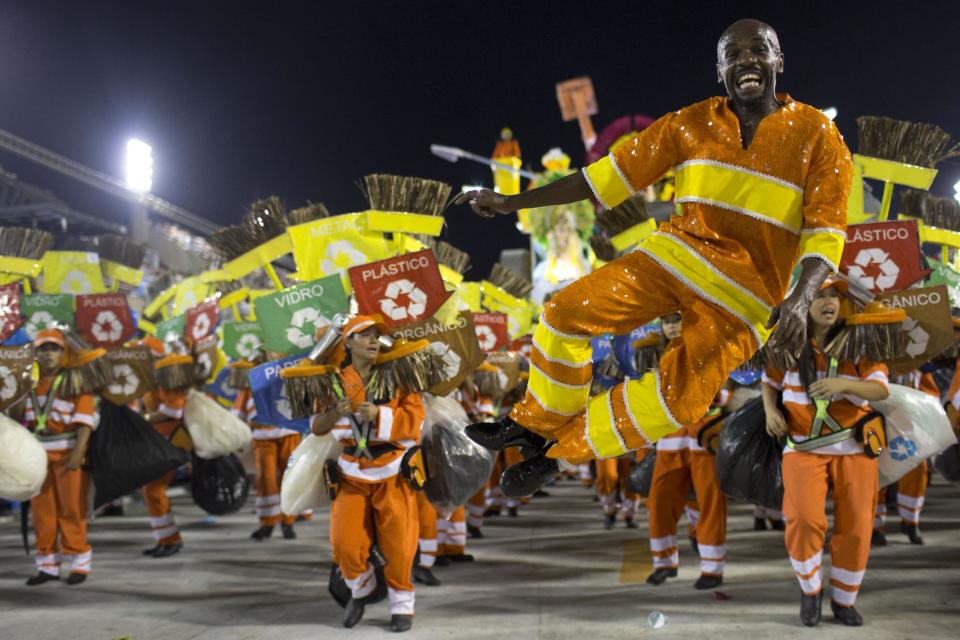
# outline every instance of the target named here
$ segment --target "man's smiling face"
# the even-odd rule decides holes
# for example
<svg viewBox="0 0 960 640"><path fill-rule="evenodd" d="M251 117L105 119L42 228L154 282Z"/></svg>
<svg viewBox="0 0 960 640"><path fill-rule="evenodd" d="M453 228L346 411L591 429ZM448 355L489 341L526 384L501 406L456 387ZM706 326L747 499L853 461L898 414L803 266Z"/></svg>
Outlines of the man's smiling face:
<svg viewBox="0 0 960 640"><path fill-rule="evenodd" d="M776 33L766 24L753 20L741 20L727 29L718 42L718 57L717 68L719 80L724 83L729 97L738 104L749 104L773 98L775 92L776 74L783 72L783 59Z"/></svg>

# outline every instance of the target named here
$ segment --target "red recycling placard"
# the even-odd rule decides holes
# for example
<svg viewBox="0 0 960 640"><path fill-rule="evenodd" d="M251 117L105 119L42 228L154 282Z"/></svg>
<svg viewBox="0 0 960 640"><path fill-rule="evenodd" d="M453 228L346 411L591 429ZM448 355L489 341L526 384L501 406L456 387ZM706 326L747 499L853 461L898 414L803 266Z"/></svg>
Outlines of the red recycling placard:
<svg viewBox="0 0 960 640"><path fill-rule="evenodd" d="M108 293L106 294L89 294L76 296L76 327L80 334L94 346L120 346L134 334L135 329L126 297L123 293Z"/></svg>
<svg viewBox="0 0 960 640"><path fill-rule="evenodd" d="M476 334L481 351L485 353L496 351L507 345L508 341L508 318L505 313L473 313L473 320Z"/></svg>
<svg viewBox="0 0 960 640"><path fill-rule="evenodd" d="M532 340L532 335L528 334L520 337L512 341L508 346L509 350L518 352L526 358L529 359L531 355L533 347Z"/></svg>
<svg viewBox="0 0 960 640"><path fill-rule="evenodd" d="M4 341L18 329L22 322L20 310L20 304L21 292L19 283L14 282L0 287L0 342Z"/></svg>
<svg viewBox="0 0 960 640"><path fill-rule="evenodd" d="M192 343L196 343L215 331L219 321L219 307L216 299L209 299L186 310L184 326L184 336Z"/></svg>
<svg viewBox="0 0 960 640"><path fill-rule="evenodd" d="M840 271L852 281L873 293L879 293L900 291L914 284L926 276L928 271L922 268L918 226L915 220L891 221L848 226L846 242L840 263Z"/></svg>
<svg viewBox="0 0 960 640"><path fill-rule="evenodd" d="M433 251L428 249L350 268L348 272L360 314L380 314L389 326L394 327L409 324L430 318L450 296L445 289Z"/></svg>

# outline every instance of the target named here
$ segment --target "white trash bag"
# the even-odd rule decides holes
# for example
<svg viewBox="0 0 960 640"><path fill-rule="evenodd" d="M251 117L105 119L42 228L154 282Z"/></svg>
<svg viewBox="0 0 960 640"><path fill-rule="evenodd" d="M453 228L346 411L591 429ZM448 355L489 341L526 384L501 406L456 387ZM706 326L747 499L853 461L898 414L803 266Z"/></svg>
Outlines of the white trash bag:
<svg viewBox="0 0 960 640"><path fill-rule="evenodd" d="M196 390L190 390L185 406L183 420L193 442L196 454L202 459L211 459L243 450L250 445L251 437L251 429L246 423L215 400Z"/></svg>
<svg viewBox="0 0 960 640"><path fill-rule="evenodd" d="M947 416L938 399L924 392L900 385L889 384L889 397L885 400L871 403L872 407L884 415L886 422L887 447L881 452L879 458L879 486L884 487L894 482L919 465L923 460L940 453L957 441Z"/></svg>
<svg viewBox="0 0 960 640"><path fill-rule="evenodd" d="M330 433L319 436L312 434L306 436L291 455L281 485L281 511L286 514L297 514L322 506L329 499L323 476L324 463L339 456L341 447L339 442Z"/></svg>
<svg viewBox="0 0 960 640"><path fill-rule="evenodd" d="M0 413L0 498L13 501L25 501L39 495L47 474L47 456L43 447L31 433L21 425Z"/></svg>

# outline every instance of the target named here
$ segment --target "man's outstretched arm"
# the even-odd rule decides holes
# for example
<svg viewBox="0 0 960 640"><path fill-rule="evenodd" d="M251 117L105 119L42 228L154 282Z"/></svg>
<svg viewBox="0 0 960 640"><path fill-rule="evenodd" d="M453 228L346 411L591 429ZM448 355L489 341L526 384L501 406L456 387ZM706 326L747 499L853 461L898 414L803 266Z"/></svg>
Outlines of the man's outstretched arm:
<svg viewBox="0 0 960 640"><path fill-rule="evenodd" d="M832 271L832 267L825 261L815 256L808 256L801 261L801 273L793 290L785 300L774 308L767 325L768 329L777 325L767 344L775 351L785 350L797 355L806 338L807 320L809 308L821 285Z"/></svg>
<svg viewBox="0 0 960 640"><path fill-rule="evenodd" d="M488 189L475 190L463 193L455 200L455 204L468 203L475 213L484 217L492 217L498 214L506 214L521 209L567 204L590 198L592 194L590 187L581 172L578 171L556 181L541 187L510 196L505 196Z"/></svg>

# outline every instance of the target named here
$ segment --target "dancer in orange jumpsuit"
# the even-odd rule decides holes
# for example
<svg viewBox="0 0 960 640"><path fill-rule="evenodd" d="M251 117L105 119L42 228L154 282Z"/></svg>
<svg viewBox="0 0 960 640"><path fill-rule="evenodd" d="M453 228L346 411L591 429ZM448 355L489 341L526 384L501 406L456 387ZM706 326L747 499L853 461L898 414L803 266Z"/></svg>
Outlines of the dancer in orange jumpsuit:
<svg viewBox="0 0 960 640"><path fill-rule="evenodd" d="M764 374L763 401L769 434L789 437L781 463L784 488L783 511L786 520L785 543L802 592L800 616L804 625L813 626L820 622L822 591L822 558L827 526L825 503L828 492L832 488L834 528L830 543L831 571L831 607L837 621L850 626L862 626L862 619L854 605L867 565L878 480L877 458L868 456L850 428L859 424L865 429L882 424L882 417L870 415L868 402L886 399L888 376L886 365L865 360L851 362L825 356L818 345L828 344L839 327L841 286L827 281L810 307L810 339L796 366L788 370L767 369ZM778 399L782 400L783 412L778 408Z"/></svg>
<svg viewBox="0 0 960 640"><path fill-rule="evenodd" d="M897 506L900 517L900 532L906 535L912 544L921 545L925 543L919 533L920 514L925 500L925 492L928 481L928 464L925 459L916 467L900 478L896 484L897 490ZM940 393L932 374L917 370L902 376L898 376L894 379L895 383L917 389L931 395L939 401ZM887 510L886 499L888 488L884 487L878 493L873 535L871 542L873 546L885 546L887 542L883 529L886 521Z"/></svg>
<svg viewBox="0 0 960 640"><path fill-rule="evenodd" d="M343 626L351 628L362 619L367 597L377 590L375 570L369 562L369 549L375 539L386 560L385 573L393 631L406 631L412 627L415 597L411 575L418 544L418 510L414 492L399 472L404 452L418 442L426 413L420 394L399 391L385 404L375 404L367 399L366 388L380 351L379 336L388 329L379 316L356 316L343 328L343 341L351 363L341 371L345 398L327 414L315 416L311 427L314 434L331 433L344 447L338 461L341 476L332 508L330 534L333 557L353 595L344 610Z"/></svg>
<svg viewBox="0 0 960 640"><path fill-rule="evenodd" d="M87 494L89 476L81 467L85 456L90 436L97 425L96 396L86 394L70 398L61 397L58 391L61 383L61 371L66 350L64 336L59 330L48 329L39 331L34 341L41 378L36 387L26 398L24 419L47 452L47 475L40 494L30 500L36 536L35 558L38 574L27 580L26 585L33 586L59 579L61 559L68 564L69 573L66 583L72 585L84 582L91 569L92 549L87 538Z"/></svg>
<svg viewBox="0 0 960 640"><path fill-rule="evenodd" d="M740 20L723 32L717 46L717 73L729 96L712 98L660 118L608 157L545 187L506 197L488 190L466 192L458 198L486 217L526 208L557 205L591 197L612 208L656 181L669 169L675 170L677 214L644 240L637 249L564 288L545 307L534 336L528 394L506 420L467 427L471 438L490 449L534 445L542 452L505 472L501 485L512 495L527 495L557 472L556 457L573 462L619 456L700 419L731 373L770 338L772 348L796 351L803 341L808 308L821 282L838 264L845 239L847 200L852 172L851 157L836 127L817 109L775 92L776 75L783 70L783 58L775 30L757 20ZM590 337L606 333L621 335L660 316L680 310L685 318L683 333L662 356L658 371L620 384L603 395L588 399L592 372ZM786 295L791 272L798 263L802 266L797 285Z"/></svg>

